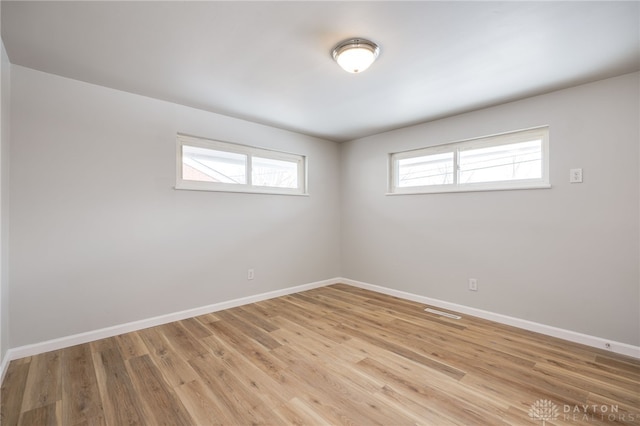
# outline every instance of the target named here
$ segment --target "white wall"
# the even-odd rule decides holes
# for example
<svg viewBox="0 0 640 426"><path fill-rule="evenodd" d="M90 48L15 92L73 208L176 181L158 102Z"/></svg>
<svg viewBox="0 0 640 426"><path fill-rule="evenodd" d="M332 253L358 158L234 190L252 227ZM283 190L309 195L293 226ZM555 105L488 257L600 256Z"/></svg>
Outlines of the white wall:
<svg viewBox="0 0 640 426"><path fill-rule="evenodd" d="M639 141L640 93L639 74L635 73L350 142L342 145L342 274L348 278L634 345L640 344L639 209ZM551 189L420 195L386 196L388 153L547 124L550 128ZM569 168L584 168L584 184L568 184ZM470 292L467 288L467 278L478 278L479 292Z"/></svg>
<svg viewBox="0 0 640 426"><path fill-rule="evenodd" d="M2 249L9 235L11 309L7 317L7 280L2 278L0 328L9 327L9 341L2 332L2 350L218 302L340 276L635 345L640 344L640 304L639 247L640 225L639 74L632 74L338 145L310 137L13 66L5 58L1 72L5 83L11 69L11 169L7 167L6 103L2 109L2 224L6 224L7 170L10 174L10 228L1 230ZM552 190L538 190L403 196L386 196L387 153L546 124L550 125ZM309 155L309 197L174 191L176 131ZM584 168L584 184L568 184L568 170L575 167ZM467 278L478 278L479 292L467 291ZM247 282L245 273L250 266L256 270L256 280ZM2 100L8 101L8 87L2 85Z"/></svg>
<svg viewBox="0 0 640 426"><path fill-rule="evenodd" d="M11 78L12 90L10 243L11 347L15 347L246 296L322 280L339 275L339 146L331 142L47 74L13 65ZM183 191L175 190L175 137L178 132L307 155L310 197ZM247 268L255 268L255 280L247 281Z"/></svg>
<svg viewBox="0 0 640 426"><path fill-rule="evenodd" d="M9 145L10 105L10 63L3 43L0 39L0 366L9 347L9 317L8 252L8 206L9 186L8 182L9 160L8 149Z"/></svg>

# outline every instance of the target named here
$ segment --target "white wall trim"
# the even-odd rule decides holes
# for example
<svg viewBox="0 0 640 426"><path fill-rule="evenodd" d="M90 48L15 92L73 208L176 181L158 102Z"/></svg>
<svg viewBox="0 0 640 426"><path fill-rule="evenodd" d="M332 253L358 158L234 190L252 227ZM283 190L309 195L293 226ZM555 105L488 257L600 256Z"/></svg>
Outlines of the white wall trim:
<svg viewBox="0 0 640 426"><path fill-rule="evenodd" d="M329 279L245 297L136 321L32 344L9 349L0 364L0 384L4 378L9 362L18 359L118 335L201 315L291 294L340 283L429 305L481 318L581 344L640 359L640 347L601 338L488 311L444 301L346 278L337 277ZM608 349L605 344L611 345Z"/></svg>
<svg viewBox="0 0 640 426"><path fill-rule="evenodd" d="M7 370L7 368L11 360L10 357L10 350L8 350L1 362L0 365L0 384L2 384Z"/></svg>
<svg viewBox="0 0 640 426"><path fill-rule="evenodd" d="M341 277L338 281L348 285L418 302L477 317L554 337L581 344L640 359L640 346L631 345L556 327L475 308L418 295Z"/></svg>
<svg viewBox="0 0 640 426"><path fill-rule="evenodd" d="M248 304L334 284L341 282L338 278L334 278L268 292L217 303L200 307L167 314L91 331L9 349L0 365L1 371L0 384L4 378L9 362L14 360L93 341L164 324Z"/></svg>

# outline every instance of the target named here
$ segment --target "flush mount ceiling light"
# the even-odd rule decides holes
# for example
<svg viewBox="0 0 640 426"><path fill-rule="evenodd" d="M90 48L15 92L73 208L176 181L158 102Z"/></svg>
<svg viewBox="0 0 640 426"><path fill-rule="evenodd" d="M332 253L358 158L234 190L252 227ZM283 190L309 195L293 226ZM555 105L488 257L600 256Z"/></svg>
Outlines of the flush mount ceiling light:
<svg viewBox="0 0 640 426"><path fill-rule="evenodd" d="M377 58L380 50L378 45L366 39L354 38L339 43L332 51L332 56L337 63L346 71L352 73L358 73L367 69Z"/></svg>

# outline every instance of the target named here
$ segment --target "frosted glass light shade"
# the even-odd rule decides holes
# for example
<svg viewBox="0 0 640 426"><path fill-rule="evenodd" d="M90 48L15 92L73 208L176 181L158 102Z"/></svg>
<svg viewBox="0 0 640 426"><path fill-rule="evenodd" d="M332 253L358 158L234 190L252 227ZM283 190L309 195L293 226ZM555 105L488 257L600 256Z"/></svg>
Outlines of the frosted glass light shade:
<svg viewBox="0 0 640 426"><path fill-rule="evenodd" d="M379 47L374 43L370 41L362 39L351 39L341 43L332 50L332 55L335 61L346 71L352 73L358 73L367 69L376 59L379 53Z"/></svg>

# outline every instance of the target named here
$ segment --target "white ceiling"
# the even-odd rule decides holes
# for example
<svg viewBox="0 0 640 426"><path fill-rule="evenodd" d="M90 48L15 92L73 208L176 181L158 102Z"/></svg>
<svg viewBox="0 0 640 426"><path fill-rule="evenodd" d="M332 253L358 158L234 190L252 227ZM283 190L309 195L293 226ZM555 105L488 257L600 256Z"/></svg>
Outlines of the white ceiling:
<svg viewBox="0 0 640 426"><path fill-rule="evenodd" d="M2 1L2 37L11 62L46 72L334 140L343 141L591 81L640 70L640 2L433 2L429 1L285 2L186 2L142 1L136 2ZM378 61L362 74L349 74L340 69L329 55L335 44L350 37L370 38L382 47Z"/></svg>

